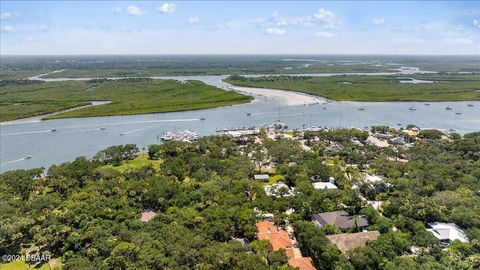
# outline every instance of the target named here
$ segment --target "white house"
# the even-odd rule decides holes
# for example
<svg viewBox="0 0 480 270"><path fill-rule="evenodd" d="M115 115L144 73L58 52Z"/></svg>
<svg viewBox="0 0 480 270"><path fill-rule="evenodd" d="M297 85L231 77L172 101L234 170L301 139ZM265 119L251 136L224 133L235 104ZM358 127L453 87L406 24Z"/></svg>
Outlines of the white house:
<svg viewBox="0 0 480 270"><path fill-rule="evenodd" d="M254 179L257 181L263 181L267 182L269 179L269 175L267 174L256 174L255 176L254 174Z"/></svg>
<svg viewBox="0 0 480 270"><path fill-rule="evenodd" d="M365 174L365 177L364 178L366 182L371 183L383 182L385 180L381 177L376 175Z"/></svg>
<svg viewBox="0 0 480 270"><path fill-rule="evenodd" d="M287 197L293 195L294 195L294 188L291 188L287 185L281 181L280 181L276 184L268 185L264 185L264 190L267 196L283 197Z"/></svg>
<svg viewBox="0 0 480 270"><path fill-rule="evenodd" d="M335 184L328 182L315 182L311 185L313 185L314 189L319 190L325 190L338 189L338 188Z"/></svg>
<svg viewBox="0 0 480 270"><path fill-rule="evenodd" d="M329 179L329 182L316 182L312 183L314 189L319 190L325 190L338 189L338 188L334 183L335 178L331 177Z"/></svg>
<svg viewBox="0 0 480 270"><path fill-rule="evenodd" d="M456 224L452 223L447 223L433 222L435 223L430 223L428 224L430 228L426 230L430 231L442 244L448 245L452 243L453 241L458 240L461 242L468 242L469 240L463 230L459 228Z"/></svg>

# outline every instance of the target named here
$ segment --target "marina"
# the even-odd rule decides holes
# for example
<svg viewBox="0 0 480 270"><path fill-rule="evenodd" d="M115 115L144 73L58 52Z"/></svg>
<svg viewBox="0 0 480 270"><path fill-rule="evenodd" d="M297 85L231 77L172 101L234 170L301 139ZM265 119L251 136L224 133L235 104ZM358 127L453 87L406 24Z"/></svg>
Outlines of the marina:
<svg viewBox="0 0 480 270"><path fill-rule="evenodd" d="M121 116L75 118L41 121L37 118L33 121L12 121L0 124L0 171L24 168L45 167L71 160L80 155L91 157L101 150L113 145L135 143L142 149L151 144L161 143L160 136L167 131L191 129L203 136L239 129L268 125L279 120L292 129L315 126L338 127L355 127L362 128L374 125L386 125L399 128L398 122L404 125L415 124L422 128L435 128L448 131L452 129L461 134L477 131L480 126L480 102L430 102L428 106L423 102L341 102L329 100L321 101L312 101L312 96L297 92L274 90L262 93L260 89L253 91L246 90L256 98L252 103L203 110ZM230 85L222 81L226 76L211 75L213 76L200 76L154 77L158 79L197 80L228 90L232 89ZM416 108L414 118L409 114L399 113L412 107ZM451 112L459 110L463 107L461 116ZM308 107L298 100L312 102ZM277 98L279 96L288 96L289 100ZM70 80L64 78L52 80ZM31 159L24 159L28 154Z"/></svg>
<svg viewBox="0 0 480 270"><path fill-rule="evenodd" d="M198 133L188 129L185 129L185 130L177 132L168 131L164 133L161 137L162 142L163 141L172 141L191 142L199 139L199 135Z"/></svg>

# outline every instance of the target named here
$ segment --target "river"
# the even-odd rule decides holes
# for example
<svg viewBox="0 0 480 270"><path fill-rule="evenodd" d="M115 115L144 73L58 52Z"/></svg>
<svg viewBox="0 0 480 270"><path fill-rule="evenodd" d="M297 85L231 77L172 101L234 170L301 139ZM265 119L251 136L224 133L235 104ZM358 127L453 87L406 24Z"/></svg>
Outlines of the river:
<svg viewBox="0 0 480 270"><path fill-rule="evenodd" d="M100 150L113 145L132 143L136 144L141 148L145 148L152 144L160 143L159 137L168 130L192 129L202 136L216 134L216 129L226 127L238 127L267 124L280 120L293 128L300 128L304 126L349 127L363 127L375 125L386 125L397 127L415 124L423 128L434 128L446 130L454 129L461 134L480 130L480 102L431 102L428 106L421 102L327 102L322 99L313 101L313 97L299 93L295 93L302 102L291 102L295 96L285 95L286 91L276 90L267 96L257 91L242 90L253 93L255 100L248 104L193 111L123 116L76 118L41 121L26 121L0 125L0 172L13 169L43 167L71 160L80 155L91 157ZM221 80L226 76L183 76L179 77L155 77L155 79L199 80L212 85L226 89L231 89L230 85ZM305 104L311 97L314 104ZM48 79L49 81L68 80L69 79ZM454 110L445 110L447 106L451 106ZM81 78L76 80L85 80L90 78ZM408 110L413 106L417 110ZM289 96L288 100L281 96ZM473 103L473 107L466 106ZM199 120L204 117L204 121Z"/></svg>

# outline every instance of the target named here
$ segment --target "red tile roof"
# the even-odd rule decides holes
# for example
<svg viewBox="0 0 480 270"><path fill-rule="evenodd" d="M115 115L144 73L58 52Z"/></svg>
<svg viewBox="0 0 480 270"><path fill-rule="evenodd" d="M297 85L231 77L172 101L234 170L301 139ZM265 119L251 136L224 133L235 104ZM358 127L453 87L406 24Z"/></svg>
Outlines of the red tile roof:
<svg viewBox="0 0 480 270"><path fill-rule="evenodd" d="M293 255L292 242L288 234L285 230L279 230L272 222L266 221L260 221L256 225L258 231L257 238L260 239L268 240L272 246L273 250L278 250L283 249L287 252L287 257L291 258Z"/></svg>
<svg viewBox="0 0 480 270"><path fill-rule="evenodd" d="M299 268L299 270L316 270L316 269L313 264L313 259L312 261L311 257L301 257L299 258L292 258L288 260L288 263L290 266Z"/></svg>
<svg viewBox="0 0 480 270"><path fill-rule="evenodd" d="M257 236L258 239L268 240L272 246L273 250L277 251L281 249L285 250L286 254L289 259L288 261L289 265L293 267L297 267L301 270L316 270L310 257L303 257L293 258L295 257L292 240L289 235L287 231L283 230L279 230L272 222L266 221L259 221L256 225L258 231Z"/></svg>

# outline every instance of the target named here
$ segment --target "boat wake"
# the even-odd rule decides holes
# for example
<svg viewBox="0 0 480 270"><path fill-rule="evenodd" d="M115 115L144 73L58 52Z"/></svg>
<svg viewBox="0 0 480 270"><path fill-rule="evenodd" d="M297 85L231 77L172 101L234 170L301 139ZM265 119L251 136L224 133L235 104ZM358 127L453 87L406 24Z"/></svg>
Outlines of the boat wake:
<svg viewBox="0 0 480 270"><path fill-rule="evenodd" d="M14 163L22 161L28 159L26 158L22 158L18 159L10 161L0 163L0 165L5 165Z"/></svg>
<svg viewBox="0 0 480 270"><path fill-rule="evenodd" d="M33 134L48 133L52 131L50 128L49 130L33 131L20 132L12 133L0 134L0 136L9 136L20 135Z"/></svg>
<svg viewBox="0 0 480 270"><path fill-rule="evenodd" d="M126 135L139 132L142 131L153 128L158 127L158 125L154 125L156 126L153 126L137 129L132 130L121 133L119 134L122 135Z"/></svg>

